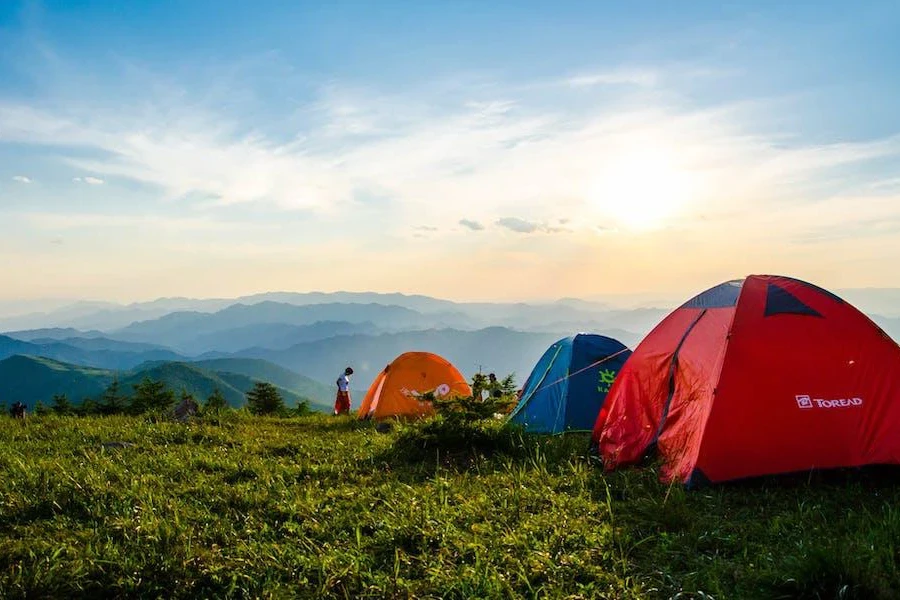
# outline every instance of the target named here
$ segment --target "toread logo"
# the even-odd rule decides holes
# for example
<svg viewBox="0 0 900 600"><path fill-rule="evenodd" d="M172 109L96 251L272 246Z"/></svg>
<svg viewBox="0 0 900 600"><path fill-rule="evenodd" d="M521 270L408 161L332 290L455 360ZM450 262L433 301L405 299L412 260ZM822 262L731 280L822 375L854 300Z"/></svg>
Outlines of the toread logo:
<svg viewBox="0 0 900 600"><path fill-rule="evenodd" d="M813 398L808 395L796 395L795 397L797 404L800 409L809 409L818 408L825 409L844 408L861 406L863 403L863 399L858 397L849 398L831 399Z"/></svg>

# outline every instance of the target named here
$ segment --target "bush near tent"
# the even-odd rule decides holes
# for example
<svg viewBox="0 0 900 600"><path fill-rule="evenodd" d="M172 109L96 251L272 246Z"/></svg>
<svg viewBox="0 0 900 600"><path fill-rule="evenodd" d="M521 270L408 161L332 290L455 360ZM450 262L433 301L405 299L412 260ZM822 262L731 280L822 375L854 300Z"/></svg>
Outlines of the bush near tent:
<svg viewBox="0 0 900 600"><path fill-rule="evenodd" d="M514 394L496 395L492 395L485 398L480 398L476 396L458 396L432 399L432 403L436 413L441 414L449 423L470 422L501 418L510 412L517 402Z"/></svg>
<svg viewBox="0 0 900 600"><path fill-rule="evenodd" d="M409 352L401 355L389 364L373 381L358 411L358 418L363 419L378 419L392 417L415 419L429 416L436 412L430 398L446 398L471 396L472 391L462 374L447 360L437 355L426 352Z"/></svg>
<svg viewBox="0 0 900 600"><path fill-rule="evenodd" d="M786 277L762 275L724 283L696 296L669 315L642 341L618 377L594 428L593 439L608 469L636 462L655 454L662 460L661 479L689 485L816 469L900 463L900 347L862 313L832 293L805 282Z"/></svg>
<svg viewBox="0 0 900 600"><path fill-rule="evenodd" d="M509 418L510 423L524 427L529 433L562 433L568 431L591 431L615 379L632 352L619 341L605 336L582 333L558 340L543 354L523 386L521 398Z"/></svg>

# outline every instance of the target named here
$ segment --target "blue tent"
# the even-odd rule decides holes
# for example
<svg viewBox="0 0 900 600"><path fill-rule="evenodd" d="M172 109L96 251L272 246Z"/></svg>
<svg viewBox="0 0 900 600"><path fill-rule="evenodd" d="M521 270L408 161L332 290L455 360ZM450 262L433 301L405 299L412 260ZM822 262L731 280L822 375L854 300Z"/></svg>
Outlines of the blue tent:
<svg viewBox="0 0 900 600"><path fill-rule="evenodd" d="M615 377L632 352L619 341L603 336L591 334L579 334L556 341L540 359L525 383L519 403L509 417L510 423L524 426L527 431L537 433L560 433L568 431L591 431Z"/></svg>

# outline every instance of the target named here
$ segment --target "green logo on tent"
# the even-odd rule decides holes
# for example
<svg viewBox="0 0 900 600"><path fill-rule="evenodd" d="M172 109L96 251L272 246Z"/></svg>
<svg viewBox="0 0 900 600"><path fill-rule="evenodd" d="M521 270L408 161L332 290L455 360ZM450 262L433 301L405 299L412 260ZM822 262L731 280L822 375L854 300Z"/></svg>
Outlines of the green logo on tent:
<svg viewBox="0 0 900 600"><path fill-rule="evenodd" d="M617 372L609 369L599 370L598 392L603 393L608 393L614 381Z"/></svg>

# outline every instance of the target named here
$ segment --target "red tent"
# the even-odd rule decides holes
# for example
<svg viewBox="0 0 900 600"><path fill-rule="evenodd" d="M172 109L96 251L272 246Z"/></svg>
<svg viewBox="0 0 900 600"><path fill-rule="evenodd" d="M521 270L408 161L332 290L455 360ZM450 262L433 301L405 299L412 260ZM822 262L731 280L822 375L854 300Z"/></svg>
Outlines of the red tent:
<svg viewBox="0 0 900 600"><path fill-rule="evenodd" d="M814 469L900 463L900 347L864 315L830 292L796 279L774 276L751 276L744 280L724 283L695 297L664 319L643 341L620 372L594 428L593 438L608 469L638 461L651 452L663 459L662 480L694 484Z"/></svg>

